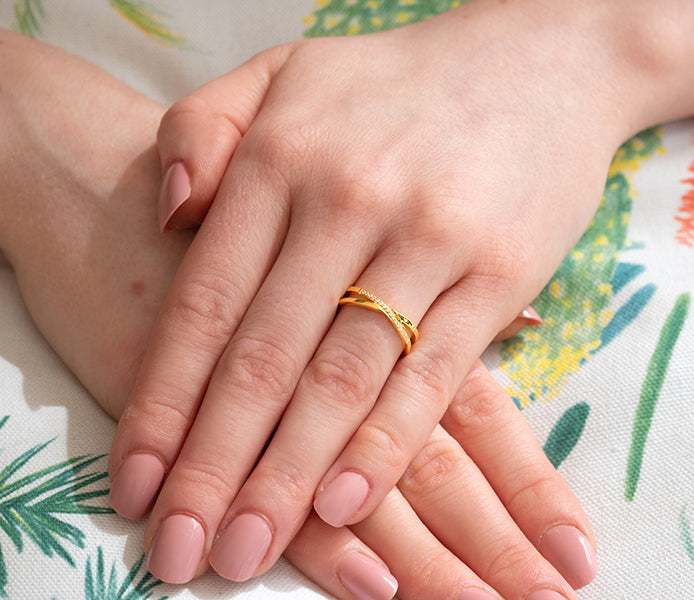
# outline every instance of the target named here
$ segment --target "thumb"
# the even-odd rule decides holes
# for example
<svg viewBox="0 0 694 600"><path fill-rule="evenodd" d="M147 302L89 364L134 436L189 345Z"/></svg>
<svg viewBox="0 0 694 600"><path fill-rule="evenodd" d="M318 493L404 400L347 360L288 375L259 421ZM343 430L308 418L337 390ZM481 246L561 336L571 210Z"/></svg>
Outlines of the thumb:
<svg viewBox="0 0 694 600"><path fill-rule="evenodd" d="M230 160L238 144L257 114L274 77L294 50L296 44L285 44L262 52L232 71L206 84L173 105L165 114L160 124L157 138L163 177L158 209L160 230L180 229L200 224L212 203Z"/></svg>

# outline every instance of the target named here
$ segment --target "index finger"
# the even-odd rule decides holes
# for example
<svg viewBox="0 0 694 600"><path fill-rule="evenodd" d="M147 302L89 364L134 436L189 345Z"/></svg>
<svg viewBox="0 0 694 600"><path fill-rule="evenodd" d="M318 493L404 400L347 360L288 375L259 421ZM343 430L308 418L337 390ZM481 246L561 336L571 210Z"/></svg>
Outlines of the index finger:
<svg viewBox="0 0 694 600"><path fill-rule="evenodd" d="M140 519L146 516L167 472L173 464L196 414L217 361L240 322L276 256L286 229L288 201L286 189L274 173L262 172L256 164L237 170L222 183L219 197L184 258L157 320L128 405L119 422L110 454L109 471L112 478L111 502L114 509L127 518ZM233 187L233 200L226 186Z"/></svg>

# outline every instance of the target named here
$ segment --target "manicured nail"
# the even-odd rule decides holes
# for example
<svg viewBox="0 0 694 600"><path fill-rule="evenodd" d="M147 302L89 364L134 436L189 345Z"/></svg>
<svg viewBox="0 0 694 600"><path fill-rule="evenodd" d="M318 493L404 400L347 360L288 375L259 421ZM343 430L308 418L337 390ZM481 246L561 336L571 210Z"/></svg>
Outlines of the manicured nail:
<svg viewBox="0 0 694 600"><path fill-rule="evenodd" d="M159 224L162 232L166 231L170 220L173 215L178 209L191 195L191 187L190 178L182 162L175 162L168 169L164 176L162 183L159 200Z"/></svg>
<svg viewBox="0 0 694 600"><path fill-rule="evenodd" d="M163 481L165 472L164 466L158 458L151 454L133 454L126 458L117 472L112 482L109 498L112 507L119 514L129 519L137 520L142 519L147 515L154 501Z"/></svg>
<svg viewBox="0 0 694 600"><path fill-rule="evenodd" d="M341 562L338 569L338 576L344 587L360 600L392 600L397 590L398 584L396 579L382 566L372 559L356 551Z"/></svg>
<svg viewBox="0 0 694 600"><path fill-rule="evenodd" d="M498 600L498 598L490 593L486 591L476 588L470 588L463 591L460 596L458 596L457 600Z"/></svg>
<svg viewBox="0 0 694 600"><path fill-rule="evenodd" d="M598 568L595 552L587 538L577 528L570 526L556 526L549 530L541 540L539 547L541 553L559 572L574 589L579 589L590 583L596 576Z"/></svg>
<svg viewBox="0 0 694 600"><path fill-rule="evenodd" d="M527 321L527 326L536 326L540 325L544 322L540 316L531 306L527 306L520 314L519 316Z"/></svg>
<svg viewBox="0 0 694 600"><path fill-rule="evenodd" d="M369 485L365 478L356 472L346 471L337 476L318 496L314 502L314 509L321 519L332 526L339 527L345 525L363 504L369 492Z"/></svg>
<svg viewBox="0 0 694 600"><path fill-rule="evenodd" d="M530 594L525 600L566 600L565 596L551 590L540 590Z"/></svg>
<svg viewBox="0 0 694 600"><path fill-rule="evenodd" d="M150 549L147 560L147 567L152 574L166 583L181 584L190 581L195 575L202 557L205 540L204 529L197 520L187 515L177 514L168 517L162 521Z"/></svg>
<svg viewBox="0 0 694 600"><path fill-rule="evenodd" d="M270 546L272 539L272 533L267 521L258 515L248 513L237 516L224 530L214 544L209 559L212 566L222 577L239 582L248 580L253 576L264 558Z"/></svg>

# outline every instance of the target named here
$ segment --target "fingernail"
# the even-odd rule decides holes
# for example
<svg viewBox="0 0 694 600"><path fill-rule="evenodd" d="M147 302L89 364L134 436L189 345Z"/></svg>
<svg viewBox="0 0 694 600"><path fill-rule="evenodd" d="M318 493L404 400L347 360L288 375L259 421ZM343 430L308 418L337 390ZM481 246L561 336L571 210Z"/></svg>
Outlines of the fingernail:
<svg viewBox="0 0 694 600"><path fill-rule="evenodd" d="M267 521L258 515L248 513L237 516L224 530L214 544L209 559L212 566L218 574L227 579L239 582L248 580L253 576L264 558L270 546L272 539L272 533Z"/></svg>
<svg viewBox="0 0 694 600"><path fill-rule="evenodd" d="M147 560L147 568L156 577L167 583L180 584L190 581L195 575L202 557L205 540L204 529L196 519L186 515L179 514L170 516L163 520L160 525L149 552Z"/></svg>
<svg viewBox="0 0 694 600"><path fill-rule="evenodd" d="M191 185L189 176L182 162L175 162L169 167L164 176L162 183L159 200L159 225L162 232L166 231L170 220L173 215L178 209L191 195Z"/></svg>
<svg viewBox="0 0 694 600"><path fill-rule="evenodd" d="M556 526L549 530L541 540L539 547L541 553L559 572L574 589L579 589L590 583L596 576L598 568L595 552L585 535L573 526Z"/></svg>
<svg viewBox="0 0 694 600"><path fill-rule="evenodd" d="M527 321L527 326L537 326L543 324L543 320L537 312L531 306L527 306L520 314L519 316Z"/></svg>
<svg viewBox="0 0 694 600"><path fill-rule="evenodd" d="M470 588L463 591L457 600L498 600L498 598L490 593L486 591L476 588Z"/></svg>
<svg viewBox="0 0 694 600"><path fill-rule="evenodd" d="M551 590L540 590L530 594L525 600L566 600L565 596Z"/></svg>
<svg viewBox="0 0 694 600"><path fill-rule="evenodd" d="M116 512L126 518L136 520L143 519L148 513L161 486L165 474L164 466L158 458L151 454L133 454L126 458L117 472L112 482L109 498L111 505Z"/></svg>
<svg viewBox="0 0 694 600"><path fill-rule="evenodd" d="M396 579L382 566L375 561L356 551L341 562L338 571L338 576L344 587L360 600L392 600L397 590L398 584Z"/></svg>
<svg viewBox="0 0 694 600"><path fill-rule="evenodd" d="M365 478L356 472L346 471L337 476L318 496L314 502L314 509L323 521L335 527L340 527L346 524L354 514L363 504L369 492L369 485Z"/></svg>

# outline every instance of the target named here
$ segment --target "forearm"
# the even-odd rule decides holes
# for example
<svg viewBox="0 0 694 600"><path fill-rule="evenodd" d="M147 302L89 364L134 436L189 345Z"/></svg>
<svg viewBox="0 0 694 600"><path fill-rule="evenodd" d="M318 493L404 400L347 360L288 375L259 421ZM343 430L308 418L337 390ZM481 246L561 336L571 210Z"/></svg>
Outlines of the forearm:
<svg viewBox="0 0 694 600"><path fill-rule="evenodd" d="M694 114L694 34L694 4L688 0L664 0L660 2L645 0L523 0L505 3L494 0L472 0L437 18L448 22L448 31L433 19L423 27L438 27L435 37L438 43L455 45L451 54L451 72L474 69L476 85L483 86L493 72L505 74L509 81L509 95L498 99L505 109L524 114L528 104L536 103L532 91L554 95L549 99L551 115L545 111L549 127L556 116L566 115L580 126L587 120L602 121L598 130L609 136L614 130L619 142L649 126ZM477 55L485 56L485 64L475 65ZM467 95L470 89L455 90L462 95ZM493 98L489 98L491 109L497 108ZM548 111L547 103L541 102L541 110Z"/></svg>
<svg viewBox="0 0 694 600"><path fill-rule="evenodd" d="M156 224L156 199L160 182L159 157L154 145L162 108L89 63L45 45L2 30L0 60L0 118L2 133L0 140L0 247L15 269L25 302L39 328L64 361L113 417L117 417L128 393L121 382L131 381L152 323L191 234L183 233L161 237ZM110 367L104 377L104 363Z"/></svg>

